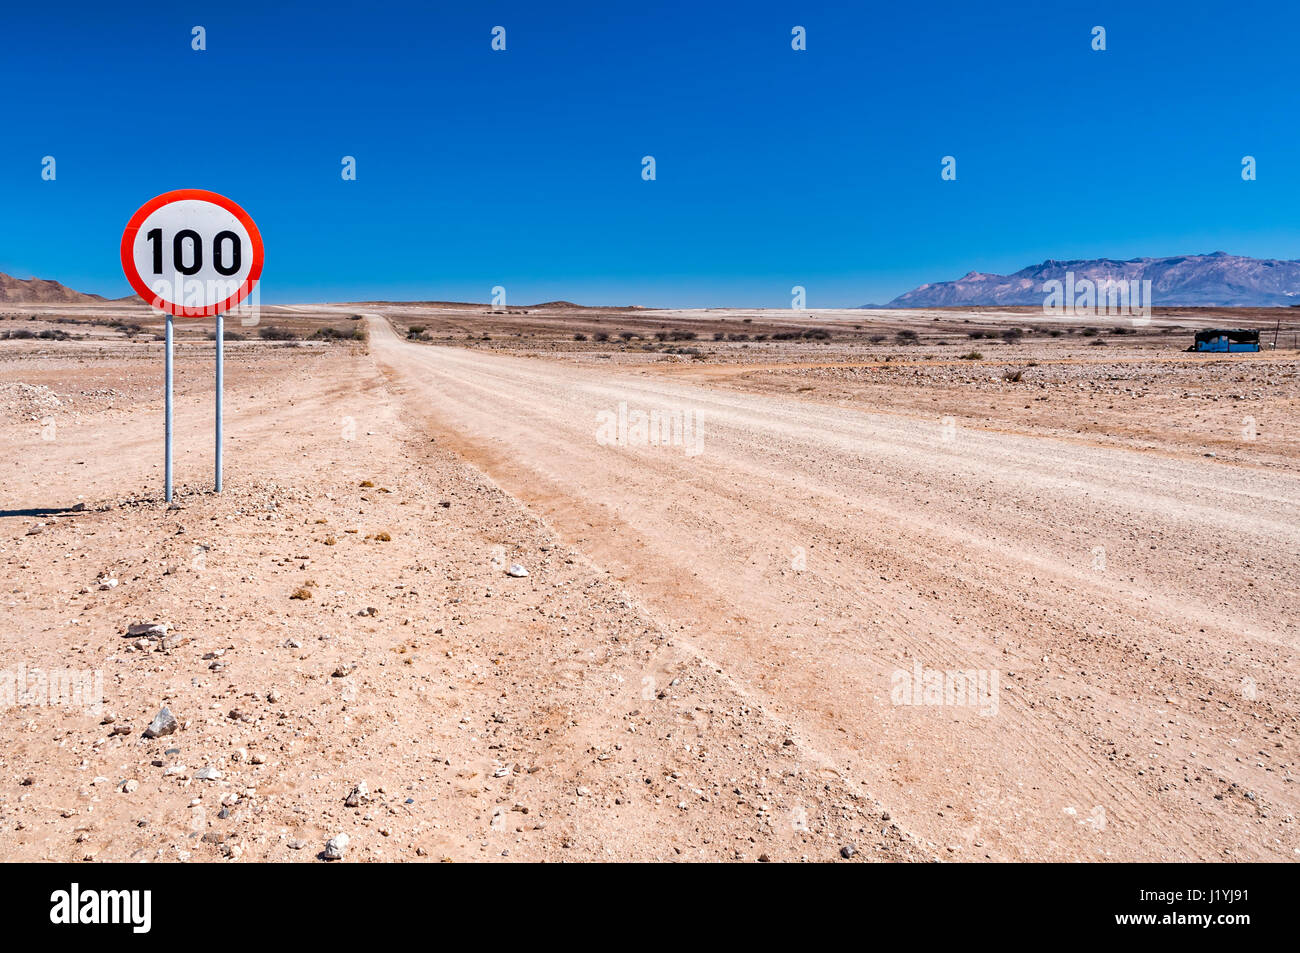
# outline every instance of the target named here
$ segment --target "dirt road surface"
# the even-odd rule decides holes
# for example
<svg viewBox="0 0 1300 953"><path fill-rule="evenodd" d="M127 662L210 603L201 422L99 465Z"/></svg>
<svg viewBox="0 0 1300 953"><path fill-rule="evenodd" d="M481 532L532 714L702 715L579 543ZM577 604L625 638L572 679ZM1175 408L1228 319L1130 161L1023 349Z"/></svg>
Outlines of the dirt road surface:
<svg viewBox="0 0 1300 953"><path fill-rule="evenodd" d="M690 652L717 669L840 775L855 780L904 829L940 856L961 859L1293 859L1296 855L1295 808L1296 578L1300 577L1300 478L1296 473L958 426L955 422L725 391L646 370L580 366L407 343L378 315L369 316L372 352L414 425L438 436L635 594ZM619 407L698 423L681 445L618 445ZM919 665L923 685L932 671L973 673L989 691L940 698L906 690Z"/></svg>

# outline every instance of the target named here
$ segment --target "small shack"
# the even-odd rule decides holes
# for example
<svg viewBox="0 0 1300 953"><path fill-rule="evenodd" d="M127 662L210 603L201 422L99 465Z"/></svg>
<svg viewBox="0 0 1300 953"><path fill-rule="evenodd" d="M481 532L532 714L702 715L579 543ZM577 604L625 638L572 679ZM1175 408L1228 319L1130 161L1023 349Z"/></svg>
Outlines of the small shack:
<svg viewBox="0 0 1300 953"><path fill-rule="evenodd" d="M1258 330L1248 329L1207 329L1196 332L1193 344L1188 351L1226 353L1235 352L1256 352L1260 350Z"/></svg>

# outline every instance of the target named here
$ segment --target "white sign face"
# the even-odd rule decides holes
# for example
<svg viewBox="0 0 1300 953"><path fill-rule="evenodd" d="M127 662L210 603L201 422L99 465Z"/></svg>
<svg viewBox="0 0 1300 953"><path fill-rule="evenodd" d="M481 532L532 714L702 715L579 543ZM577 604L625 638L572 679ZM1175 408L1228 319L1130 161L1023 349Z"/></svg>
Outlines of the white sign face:
<svg viewBox="0 0 1300 953"><path fill-rule="evenodd" d="M136 212L123 235L121 250L123 269L136 292L154 307L174 315L193 317L213 316L233 308L249 294L261 273L263 257L262 241L255 225L244 210L224 196L198 190L181 190L160 195Z"/></svg>

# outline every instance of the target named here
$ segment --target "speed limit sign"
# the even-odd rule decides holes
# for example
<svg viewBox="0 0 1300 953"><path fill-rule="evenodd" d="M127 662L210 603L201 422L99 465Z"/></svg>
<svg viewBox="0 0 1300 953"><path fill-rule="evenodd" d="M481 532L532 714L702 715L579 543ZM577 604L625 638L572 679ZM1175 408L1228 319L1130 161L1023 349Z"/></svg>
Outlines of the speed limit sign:
<svg viewBox="0 0 1300 953"><path fill-rule="evenodd" d="M246 300L260 278L263 264L262 238L250 215L232 200L213 192L187 189L167 192L147 202L130 218L121 239L120 254L124 272L133 289L150 305L166 314L165 360L165 499L170 503L173 497L173 317L215 317L215 491L222 491L222 421L224 378L224 332L222 315Z"/></svg>
<svg viewBox="0 0 1300 953"><path fill-rule="evenodd" d="M236 306L249 295L262 272L263 248L260 233L248 213L230 199L216 193L200 190L177 190L162 194L141 207L126 225L121 244L121 260L126 275L134 290L147 302L168 314L186 317L216 316Z"/></svg>

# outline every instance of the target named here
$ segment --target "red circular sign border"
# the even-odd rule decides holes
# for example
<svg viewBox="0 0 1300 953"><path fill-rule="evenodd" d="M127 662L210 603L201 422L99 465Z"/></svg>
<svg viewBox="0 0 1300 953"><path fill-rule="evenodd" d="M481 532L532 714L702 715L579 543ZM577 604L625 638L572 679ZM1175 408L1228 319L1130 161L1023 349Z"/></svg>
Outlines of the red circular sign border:
<svg viewBox="0 0 1300 953"><path fill-rule="evenodd" d="M148 303L159 310L174 316L199 318L216 316L236 306L250 294L262 271L264 250L260 232L247 212L231 199L211 191L195 189L183 189L166 192L152 199L136 211L128 223L122 237L120 252L124 272L133 289ZM134 243L140 227L148 216L161 207L181 200L200 200L219 205L238 219L247 231L253 246L252 266L247 278L237 291L223 302L199 309L164 301L148 286L135 268L134 257Z"/></svg>

